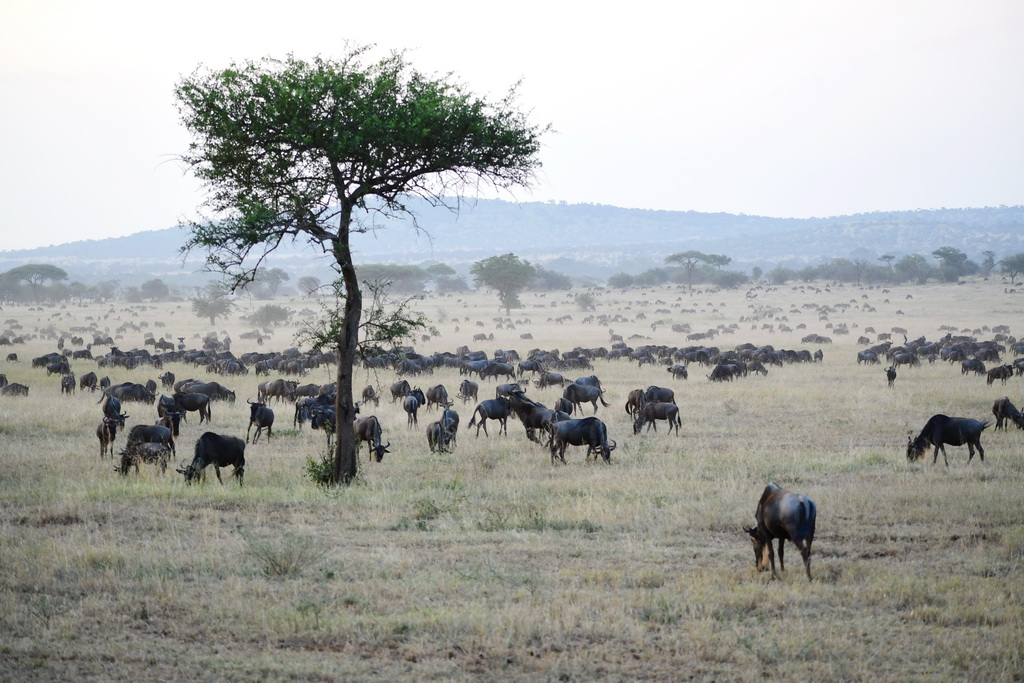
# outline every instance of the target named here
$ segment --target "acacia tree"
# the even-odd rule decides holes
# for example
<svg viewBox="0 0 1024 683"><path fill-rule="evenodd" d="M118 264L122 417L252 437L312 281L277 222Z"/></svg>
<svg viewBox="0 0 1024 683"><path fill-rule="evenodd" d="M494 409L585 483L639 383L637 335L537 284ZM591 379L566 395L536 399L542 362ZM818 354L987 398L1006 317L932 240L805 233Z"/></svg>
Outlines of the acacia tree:
<svg viewBox="0 0 1024 683"><path fill-rule="evenodd" d="M192 299L192 310L196 317L205 318L209 318L211 327L215 325L217 318L227 316L235 305L228 299L223 296L212 293L198 295Z"/></svg>
<svg viewBox="0 0 1024 683"><path fill-rule="evenodd" d="M49 264L29 264L8 270L5 276L14 282L23 282L29 286L32 291L35 302L39 303L39 296L42 286L48 281L55 283L67 279L67 273L59 267Z"/></svg>
<svg viewBox="0 0 1024 683"><path fill-rule="evenodd" d="M294 58L248 61L217 70L198 70L178 83L175 91L181 120L193 137L183 161L204 184L209 197L204 206L216 220L193 221L184 250L208 249L207 268L225 273L236 286L251 280L254 270L285 239L304 239L329 254L339 275L337 319L328 326L338 354L336 414L337 434L331 484L351 482L357 472L352 392L353 368L358 348L363 299L350 246L350 233L369 230L375 216L416 218L404 203L404 197L417 196L431 204L456 208L467 190L479 191L483 184L506 190L530 185L539 166L540 139L549 127L533 125L517 107L515 85L502 100L492 101L469 92L450 75L438 77L415 71L400 51L368 64L369 46L350 47L340 59L316 58L310 62Z"/></svg>
<svg viewBox="0 0 1024 683"><path fill-rule="evenodd" d="M513 253L509 253L499 256L490 257L474 263L470 270L478 286L483 286L493 289L497 292L500 304L509 316L512 308L522 307L519 295L534 279L536 275L536 268L527 261L521 259Z"/></svg>
<svg viewBox="0 0 1024 683"><path fill-rule="evenodd" d="M687 275L688 288L692 291L693 272L700 263L707 261L709 255L696 250L690 250L688 251L675 253L665 257L665 264L676 264L682 267Z"/></svg>
<svg viewBox="0 0 1024 683"><path fill-rule="evenodd" d="M1024 252L1003 258L998 261L1001 273L1009 276L1013 282L1019 274L1024 273Z"/></svg>

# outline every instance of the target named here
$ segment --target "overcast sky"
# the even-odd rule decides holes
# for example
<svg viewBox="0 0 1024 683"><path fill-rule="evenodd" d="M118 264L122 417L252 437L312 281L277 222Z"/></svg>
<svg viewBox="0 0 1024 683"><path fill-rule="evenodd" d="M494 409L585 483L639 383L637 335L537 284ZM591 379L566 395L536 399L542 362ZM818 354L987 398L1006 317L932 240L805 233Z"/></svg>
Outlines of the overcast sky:
<svg viewBox="0 0 1024 683"><path fill-rule="evenodd" d="M537 187L515 194L519 201L559 200L637 208L742 213L781 217L826 216L880 210L1024 204L1024 3L1018 0L805 2L640 2L606 4L522 0L514 3L448 2L179 1L172 3L65 0L0 0L0 236L0 251L168 228L193 215L202 195L176 159L189 144L174 105L173 86L200 65L217 68L246 58L340 54L346 40L377 45L381 52L404 48L419 71L456 74L472 91L497 97L522 78L520 104L531 111L534 122L554 125L540 156L544 165Z"/></svg>

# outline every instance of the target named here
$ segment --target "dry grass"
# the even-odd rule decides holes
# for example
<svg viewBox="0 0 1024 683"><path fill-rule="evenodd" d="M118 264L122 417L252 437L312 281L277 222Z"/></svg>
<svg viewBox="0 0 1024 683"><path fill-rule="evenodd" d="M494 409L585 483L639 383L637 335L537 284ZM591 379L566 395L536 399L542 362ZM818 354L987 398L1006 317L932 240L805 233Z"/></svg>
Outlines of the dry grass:
<svg viewBox="0 0 1024 683"><path fill-rule="evenodd" d="M180 476L144 465L141 475L120 476L98 458L96 396L61 397L57 378L29 368L28 358L55 349L55 340L33 339L1 372L32 387L29 399L0 399L0 677L10 680L155 679L755 679L933 679L1018 680L1024 670L1024 601L1020 579L1024 557L1024 431L985 432L986 461L966 463L966 448L950 448L951 467L905 461L905 439L937 411L990 420L990 403L1005 394L1021 406L1021 379L992 387L943 363L900 372L895 390L887 390L881 366L856 366L854 341L864 327L904 326L912 337L939 338L941 324L970 330L1008 323L1018 335L1024 303L993 281L954 287L761 291L753 302L736 291L691 296L679 289L602 293L597 312L625 316L614 331L677 346L687 342L653 320L690 323L696 331L741 321L753 303L779 306L797 332L771 335L749 319L716 343L725 348L746 341L800 349L802 333L830 331L803 303L854 304L830 320L859 326L824 349L823 365L789 366L733 383L710 383L695 366L688 381L674 382L664 369L600 361L596 366L612 405L597 412L618 444L611 466L584 463L581 448L567 453L568 465L551 466L547 451L527 441L514 421L507 437L473 438L466 405L456 452L431 456L423 433L431 413L421 413L421 428L407 430L401 409L384 401L376 411L393 446L383 463L367 463L364 447L358 484L326 492L305 478L305 461L324 448L323 434L291 429L291 408L279 405L274 440L248 446L245 484L185 486ZM494 297L475 295L423 302L443 335L417 347L427 352L458 347L518 349L608 345L608 328L586 323L563 295L528 299L517 330L494 329ZM756 574L745 533L761 490L769 479L812 496L819 506L810 584L792 548L781 581ZM683 418L683 437L633 433L622 406L629 389L652 384L675 387ZM227 379L240 403L214 405L214 430L242 435L257 378ZM207 330L184 309L169 304L134 315L120 306L103 325L162 318L177 337ZM58 329L106 314L108 307L61 310ZM30 333L56 312L5 308ZM153 407L129 403L130 425L155 420ZM442 370L419 384L444 383L454 396L459 374ZM202 429L189 421L178 449L183 460ZM144 381L158 371L109 372L114 381ZM359 376L385 390L393 374ZM141 332L118 340L123 349L143 345ZM479 330L496 334L484 347L469 340ZM236 353L252 349L237 341L241 325L230 322ZM281 350L293 341L279 332L267 346ZM558 392L532 389L531 395L550 404ZM330 382L330 370L318 370L309 381ZM187 366L173 366L178 378L196 374ZM547 322L569 312L572 325ZM78 362L76 373L95 369L95 363ZM853 309L869 302L877 313Z"/></svg>

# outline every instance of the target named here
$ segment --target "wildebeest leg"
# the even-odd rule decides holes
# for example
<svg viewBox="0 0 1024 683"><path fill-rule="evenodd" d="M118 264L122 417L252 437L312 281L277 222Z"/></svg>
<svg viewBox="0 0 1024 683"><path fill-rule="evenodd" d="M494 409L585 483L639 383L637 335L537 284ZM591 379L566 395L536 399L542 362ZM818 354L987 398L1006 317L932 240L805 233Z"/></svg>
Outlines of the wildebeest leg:
<svg viewBox="0 0 1024 683"><path fill-rule="evenodd" d="M503 417L505 418L499 418L500 423L501 427L499 431L504 433L506 437L507 435L507 417Z"/></svg>
<svg viewBox="0 0 1024 683"><path fill-rule="evenodd" d="M808 540L798 545L804 562L807 575L810 582L812 580L810 568L810 563L811 547L812 541Z"/></svg>
<svg viewBox="0 0 1024 683"><path fill-rule="evenodd" d="M770 537L766 543L769 560L773 578L777 578L777 574L775 564L775 556L772 539ZM780 538L779 548L781 554L782 551L782 540Z"/></svg>
<svg viewBox="0 0 1024 683"><path fill-rule="evenodd" d="M785 539L780 537L778 540L779 549L778 551L780 570L784 572L784 549Z"/></svg>
<svg viewBox="0 0 1024 683"><path fill-rule="evenodd" d="M223 485L223 481L221 477L220 468L221 467L214 465L215 473L219 482Z"/></svg>

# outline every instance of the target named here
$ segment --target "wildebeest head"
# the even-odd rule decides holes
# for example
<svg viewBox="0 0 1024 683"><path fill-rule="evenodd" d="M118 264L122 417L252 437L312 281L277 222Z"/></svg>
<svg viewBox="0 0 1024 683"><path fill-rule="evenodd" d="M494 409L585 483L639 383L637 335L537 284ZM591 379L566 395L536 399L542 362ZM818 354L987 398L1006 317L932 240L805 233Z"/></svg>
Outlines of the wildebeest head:
<svg viewBox="0 0 1024 683"><path fill-rule="evenodd" d="M928 444L921 438L914 439L908 436L908 441L906 454L908 461L913 462L921 458L924 454Z"/></svg>
<svg viewBox="0 0 1024 683"><path fill-rule="evenodd" d="M372 449L377 463L381 462L384 454L389 452L390 441L385 444L378 444L372 447Z"/></svg>
<svg viewBox="0 0 1024 683"><path fill-rule="evenodd" d="M757 571L762 572L767 571L769 567L769 563L768 542L760 532L756 526L743 529L749 534L751 538L755 559L755 564Z"/></svg>

